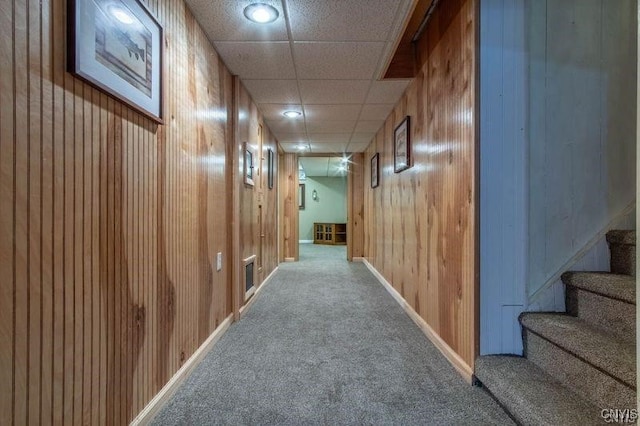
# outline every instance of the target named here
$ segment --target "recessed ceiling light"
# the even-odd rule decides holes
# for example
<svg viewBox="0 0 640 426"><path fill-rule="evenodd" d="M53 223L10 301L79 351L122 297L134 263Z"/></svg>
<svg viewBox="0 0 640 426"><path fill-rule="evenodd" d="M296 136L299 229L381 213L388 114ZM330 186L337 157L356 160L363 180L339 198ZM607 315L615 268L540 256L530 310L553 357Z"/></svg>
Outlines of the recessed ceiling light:
<svg viewBox="0 0 640 426"><path fill-rule="evenodd" d="M292 110L287 111L283 112L283 115L289 118L296 118L301 116L302 114L301 112Z"/></svg>
<svg viewBox="0 0 640 426"><path fill-rule="evenodd" d="M298 150L305 150L307 149L307 145L301 144L298 146Z"/></svg>
<svg viewBox="0 0 640 426"><path fill-rule="evenodd" d="M279 17L279 12L272 6L267 4L261 3L255 3L248 6L244 9L244 13L245 17L253 22L261 24L267 24L275 21Z"/></svg>

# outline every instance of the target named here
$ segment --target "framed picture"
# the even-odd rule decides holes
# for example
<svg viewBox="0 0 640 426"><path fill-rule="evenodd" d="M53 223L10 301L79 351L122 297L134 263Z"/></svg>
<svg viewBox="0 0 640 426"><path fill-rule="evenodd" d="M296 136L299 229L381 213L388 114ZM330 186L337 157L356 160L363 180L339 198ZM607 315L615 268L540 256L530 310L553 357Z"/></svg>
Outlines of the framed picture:
<svg viewBox="0 0 640 426"><path fill-rule="evenodd" d="M274 183L274 154L273 149L269 148L267 153L268 157L267 156L268 172L268 187L269 189L273 189Z"/></svg>
<svg viewBox="0 0 640 426"><path fill-rule="evenodd" d="M254 186L254 156L252 151L251 151L248 143L244 141L243 146L243 154L244 159L243 163L243 167L244 183L247 185Z"/></svg>
<svg viewBox="0 0 640 426"><path fill-rule="evenodd" d="M379 186L379 153L377 153L371 157L371 188L375 188Z"/></svg>
<svg viewBox="0 0 640 426"><path fill-rule="evenodd" d="M398 173L411 167L411 152L410 129L410 117L408 116L395 128L394 135L394 172Z"/></svg>
<svg viewBox="0 0 640 426"><path fill-rule="evenodd" d="M162 49L163 31L161 26L144 5L138 0L67 0L68 10L68 71L104 92L146 115L158 123L162 123Z"/></svg>
<svg viewBox="0 0 640 426"><path fill-rule="evenodd" d="M298 196L299 210L304 210L305 208L305 184L299 184Z"/></svg>

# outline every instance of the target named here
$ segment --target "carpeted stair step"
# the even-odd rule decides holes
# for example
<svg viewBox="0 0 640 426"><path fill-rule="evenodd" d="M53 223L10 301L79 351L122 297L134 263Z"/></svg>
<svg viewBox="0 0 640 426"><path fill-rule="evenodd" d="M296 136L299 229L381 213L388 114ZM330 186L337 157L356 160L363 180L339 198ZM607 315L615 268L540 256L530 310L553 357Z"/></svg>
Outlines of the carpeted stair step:
<svg viewBox="0 0 640 426"><path fill-rule="evenodd" d="M475 364L475 376L489 392L517 422L523 425L589 425L601 423L600 409L572 392L531 362L524 358L515 356L501 356L492 355L479 357Z"/></svg>
<svg viewBox="0 0 640 426"><path fill-rule="evenodd" d="M622 340L579 319L565 314L547 313L524 313L519 317L523 328L525 354L528 359L576 393L599 407L624 409L636 407L636 377L635 344Z"/></svg>
<svg viewBox="0 0 640 426"><path fill-rule="evenodd" d="M611 272L621 274L636 276L636 230L612 230L607 233L606 238L609 245L611 257L610 262Z"/></svg>
<svg viewBox="0 0 640 426"><path fill-rule="evenodd" d="M636 295L635 278L628 275L594 272L568 272L562 275L562 280L566 286L566 302L567 312L626 341L634 342L636 334Z"/></svg>

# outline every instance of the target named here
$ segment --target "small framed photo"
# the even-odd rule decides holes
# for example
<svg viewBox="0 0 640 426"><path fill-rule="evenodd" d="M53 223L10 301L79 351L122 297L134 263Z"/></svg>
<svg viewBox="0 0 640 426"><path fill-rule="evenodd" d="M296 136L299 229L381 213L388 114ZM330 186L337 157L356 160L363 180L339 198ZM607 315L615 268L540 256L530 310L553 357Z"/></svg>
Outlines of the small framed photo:
<svg viewBox="0 0 640 426"><path fill-rule="evenodd" d="M273 189L274 185L274 154L273 149L269 148L267 153L268 173L268 187L269 189Z"/></svg>
<svg viewBox="0 0 640 426"><path fill-rule="evenodd" d="M100 90L132 107L157 122L162 124L162 59L163 29L146 7L138 0L67 0L68 12L68 71Z"/></svg>
<svg viewBox="0 0 640 426"><path fill-rule="evenodd" d="M411 167L411 151L410 128L410 117L408 116L395 128L394 135L394 172L398 173Z"/></svg>
<svg viewBox="0 0 640 426"><path fill-rule="evenodd" d="M243 154L244 159L243 163L243 167L244 183L250 186L254 186L254 157L253 153L250 149L249 143L245 142L243 144Z"/></svg>
<svg viewBox="0 0 640 426"><path fill-rule="evenodd" d="M371 188L375 188L379 186L379 153L377 153L371 157Z"/></svg>
<svg viewBox="0 0 640 426"><path fill-rule="evenodd" d="M305 184L299 184L298 199L299 206L299 210L304 210L305 208Z"/></svg>

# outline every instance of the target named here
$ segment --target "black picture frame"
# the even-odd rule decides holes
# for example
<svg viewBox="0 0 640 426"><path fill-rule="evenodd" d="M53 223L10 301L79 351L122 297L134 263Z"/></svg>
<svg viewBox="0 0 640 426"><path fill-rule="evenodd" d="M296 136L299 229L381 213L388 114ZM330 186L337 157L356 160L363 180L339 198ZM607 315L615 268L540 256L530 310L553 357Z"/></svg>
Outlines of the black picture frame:
<svg viewBox="0 0 640 426"><path fill-rule="evenodd" d="M305 184L299 184L298 194L298 198L299 210L304 210L305 208Z"/></svg>
<svg viewBox="0 0 640 426"><path fill-rule="evenodd" d="M371 188L375 188L379 186L379 153L377 153L372 156L371 161Z"/></svg>
<svg viewBox="0 0 640 426"><path fill-rule="evenodd" d="M268 177L267 182L268 180L268 189L273 189L274 185L274 153L273 151L270 147L267 152Z"/></svg>
<svg viewBox="0 0 640 426"><path fill-rule="evenodd" d="M394 153L394 172L397 173L401 172L411 167L411 145L410 122L410 117L406 116L394 130L394 139L393 143Z"/></svg>
<svg viewBox="0 0 640 426"><path fill-rule="evenodd" d="M254 161L254 156L252 152L248 143L244 141L243 146L243 171L244 181L245 185L254 186L254 168L255 170Z"/></svg>
<svg viewBox="0 0 640 426"><path fill-rule="evenodd" d="M163 28L147 8L138 0L68 0L67 51L67 68L70 73L159 123L163 124Z"/></svg>

